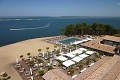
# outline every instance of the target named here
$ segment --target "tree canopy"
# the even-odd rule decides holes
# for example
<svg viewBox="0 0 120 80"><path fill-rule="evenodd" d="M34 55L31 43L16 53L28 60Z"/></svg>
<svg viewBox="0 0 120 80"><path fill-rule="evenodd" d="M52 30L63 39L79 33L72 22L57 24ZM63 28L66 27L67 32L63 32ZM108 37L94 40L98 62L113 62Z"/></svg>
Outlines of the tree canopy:
<svg viewBox="0 0 120 80"><path fill-rule="evenodd" d="M120 29L116 29L110 25L102 24L94 23L91 25L84 23L80 23L75 25L71 24L69 25L64 28L62 28L59 30L63 33L60 34L68 36L81 35L87 35L85 34L92 35L111 35L120 34Z"/></svg>

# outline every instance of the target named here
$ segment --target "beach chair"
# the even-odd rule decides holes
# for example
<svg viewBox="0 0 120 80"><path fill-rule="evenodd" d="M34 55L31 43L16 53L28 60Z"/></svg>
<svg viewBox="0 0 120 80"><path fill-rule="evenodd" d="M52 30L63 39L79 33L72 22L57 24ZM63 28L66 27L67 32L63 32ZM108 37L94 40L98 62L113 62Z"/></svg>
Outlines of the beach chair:
<svg viewBox="0 0 120 80"><path fill-rule="evenodd" d="M86 69L87 68L85 68L81 70L80 73L84 72Z"/></svg>

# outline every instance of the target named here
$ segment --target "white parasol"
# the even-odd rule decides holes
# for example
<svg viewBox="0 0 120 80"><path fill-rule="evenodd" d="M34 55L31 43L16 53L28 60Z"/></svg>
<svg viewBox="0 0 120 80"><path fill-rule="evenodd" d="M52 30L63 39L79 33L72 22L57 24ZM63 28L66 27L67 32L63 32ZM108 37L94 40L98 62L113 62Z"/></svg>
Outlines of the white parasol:
<svg viewBox="0 0 120 80"><path fill-rule="evenodd" d="M43 51L42 55L43 54L42 58L43 56L44 58L44 51Z"/></svg>
<svg viewBox="0 0 120 80"><path fill-rule="evenodd" d="M32 68L30 68L30 75L34 74L32 72Z"/></svg>
<svg viewBox="0 0 120 80"><path fill-rule="evenodd" d="M16 57L16 62L18 65L19 62L17 58Z"/></svg>
<svg viewBox="0 0 120 80"><path fill-rule="evenodd" d="M31 80L33 80L33 76L31 76Z"/></svg>

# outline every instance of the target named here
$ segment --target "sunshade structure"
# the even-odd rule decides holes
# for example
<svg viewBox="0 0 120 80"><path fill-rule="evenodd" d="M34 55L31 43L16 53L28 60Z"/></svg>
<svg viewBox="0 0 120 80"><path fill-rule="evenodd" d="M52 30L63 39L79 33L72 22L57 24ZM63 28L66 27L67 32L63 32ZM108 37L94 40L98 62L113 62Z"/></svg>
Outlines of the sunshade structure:
<svg viewBox="0 0 120 80"><path fill-rule="evenodd" d="M71 44L79 44L85 42L83 41L77 41L73 43Z"/></svg>
<svg viewBox="0 0 120 80"><path fill-rule="evenodd" d="M82 50L87 51L87 49L85 48L79 48L78 50L84 51Z"/></svg>
<svg viewBox="0 0 120 80"><path fill-rule="evenodd" d="M84 58L77 56L72 59L72 60L76 62L78 62L82 60Z"/></svg>
<svg viewBox="0 0 120 80"><path fill-rule="evenodd" d="M90 41L87 39L83 39L85 40L81 40L84 42Z"/></svg>
<svg viewBox="0 0 120 80"><path fill-rule="evenodd" d="M91 38L87 38L87 40L94 40Z"/></svg>
<svg viewBox="0 0 120 80"><path fill-rule="evenodd" d="M62 64L67 67L71 66L72 65L76 63L71 60L68 60L62 63Z"/></svg>
<svg viewBox="0 0 120 80"><path fill-rule="evenodd" d="M90 55L84 54L80 54L82 55L78 55L82 58L85 58L89 56Z"/></svg>
<svg viewBox="0 0 120 80"><path fill-rule="evenodd" d="M93 51L88 51L85 53L90 55L94 53Z"/></svg>
<svg viewBox="0 0 120 80"><path fill-rule="evenodd" d="M63 56L59 56L58 58L57 56L57 59L63 61L67 60L67 58Z"/></svg>
<svg viewBox="0 0 120 80"><path fill-rule="evenodd" d="M70 53L66 53L68 54L62 54L64 55L72 58L76 56Z"/></svg>
<svg viewBox="0 0 120 80"><path fill-rule="evenodd" d="M58 69L53 69L49 71L42 76L45 80L72 80L72 78L60 70Z"/></svg>
<svg viewBox="0 0 120 80"><path fill-rule="evenodd" d="M81 54L83 52L80 50L75 50L72 52L71 53L75 55L77 54Z"/></svg>

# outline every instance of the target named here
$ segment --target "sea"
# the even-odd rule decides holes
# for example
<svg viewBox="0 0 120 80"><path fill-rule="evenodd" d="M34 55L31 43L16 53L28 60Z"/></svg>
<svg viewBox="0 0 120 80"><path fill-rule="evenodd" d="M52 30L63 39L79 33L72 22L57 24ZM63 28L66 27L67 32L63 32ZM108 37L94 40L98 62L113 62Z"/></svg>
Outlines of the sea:
<svg viewBox="0 0 120 80"><path fill-rule="evenodd" d="M57 36L61 34L60 29L66 27L67 25L72 24L77 25L75 24L86 22L86 23L91 25L92 24L95 22L101 24L108 24L112 26L117 29L120 28L120 17L62 17L59 16L55 17L1 17L0 20L0 46L4 46L7 45L21 41L30 39L37 38L53 36Z"/></svg>

